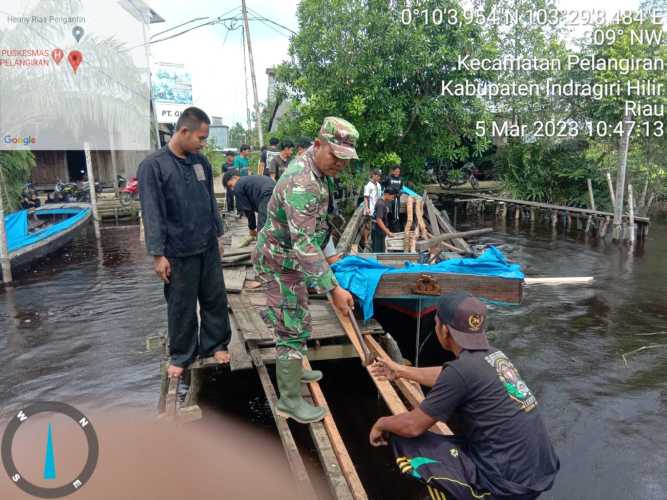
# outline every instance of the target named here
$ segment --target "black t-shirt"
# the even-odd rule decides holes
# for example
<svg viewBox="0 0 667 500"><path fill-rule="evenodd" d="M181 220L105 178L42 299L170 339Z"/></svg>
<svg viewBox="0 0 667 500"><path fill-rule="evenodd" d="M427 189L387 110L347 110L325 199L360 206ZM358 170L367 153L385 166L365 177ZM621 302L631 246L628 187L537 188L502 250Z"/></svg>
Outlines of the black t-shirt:
<svg viewBox="0 0 667 500"><path fill-rule="evenodd" d="M250 211L257 212L262 200L268 200L271 196L276 183L270 177L262 176L245 176L239 178L234 188L234 191L238 210L243 211Z"/></svg>
<svg viewBox="0 0 667 500"><path fill-rule="evenodd" d="M401 176L397 177L390 175L385 180L383 184L385 190L390 187L392 187L398 191L400 193L403 183Z"/></svg>
<svg viewBox="0 0 667 500"><path fill-rule="evenodd" d="M467 445L466 451L477 466L478 475L476 485L500 496L521 495L542 492L551 487L559 467L559 462L539 413L536 399L508 358L500 351L492 347L486 351L462 351L456 360L446 363L436 383L420 406L423 412L445 423L456 410L465 425L464 435Z"/></svg>
<svg viewBox="0 0 667 500"><path fill-rule="evenodd" d="M373 217L373 221L377 221L379 218L387 227L389 223L388 218L388 209L385 199L381 198L376 201L375 206L375 211Z"/></svg>

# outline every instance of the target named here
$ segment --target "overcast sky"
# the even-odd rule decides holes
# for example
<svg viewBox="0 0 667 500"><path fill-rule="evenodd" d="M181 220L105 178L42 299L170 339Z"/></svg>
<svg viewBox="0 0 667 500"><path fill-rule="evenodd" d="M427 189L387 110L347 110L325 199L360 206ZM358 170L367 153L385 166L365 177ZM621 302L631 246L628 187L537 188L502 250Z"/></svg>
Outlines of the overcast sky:
<svg viewBox="0 0 667 500"><path fill-rule="evenodd" d="M192 74L193 96L194 105L201 107L211 115L222 116L224 124L231 125L238 121L246 125L246 113L242 40L240 23L236 23L236 29L228 30L221 25L203 27L171 40L151 45L151 57L153 61L183 63ZM268 83L266 69L288 59L289 34L280 28L276 31L260 21L250 21L251 40L253 47L259 97L260 101L266 101ZM232 9L234 15L239 13L240 0L150 0L149 4L166 22L150 26L153 34L197 17L216 17ZM299 0L247 0L248 8L297 32L296 12ZM639 0L559 0L558 5L560 9L604 9L610 11L637 7ZM248 88L250 104L252 108L252 91L248 67ZM189 27L200 23L192 23Z"/></svg>

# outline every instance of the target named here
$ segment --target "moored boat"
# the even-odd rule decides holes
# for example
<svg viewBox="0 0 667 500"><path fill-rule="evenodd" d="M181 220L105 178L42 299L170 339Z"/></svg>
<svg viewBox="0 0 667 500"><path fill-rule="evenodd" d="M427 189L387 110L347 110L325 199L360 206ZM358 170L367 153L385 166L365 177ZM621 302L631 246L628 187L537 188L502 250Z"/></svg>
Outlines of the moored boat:
<svg viewBox="0 0 667 500"><path fill-rule="evenodd" d="M69 203L65 204L50 204L39 208L15 212L5 216L8 250L12 268L15 269L31 263L38 259L56 251L69 243L79 232L83 230L91 218L91 209L89 204L81 203Z"/></svg>

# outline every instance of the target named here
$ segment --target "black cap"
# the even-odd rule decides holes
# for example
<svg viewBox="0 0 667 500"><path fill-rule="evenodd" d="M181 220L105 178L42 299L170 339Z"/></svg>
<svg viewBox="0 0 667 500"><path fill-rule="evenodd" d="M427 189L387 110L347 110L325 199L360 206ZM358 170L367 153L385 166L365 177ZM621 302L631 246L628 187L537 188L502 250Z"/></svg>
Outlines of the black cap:
<svg viewBox="0 0 667 500"><path fill-rule="evenodd" d="M486 350L490 347L485 333L487 314L486 306L470 293L461 291L443 294L438 305L437 315L441 323L446 325L457 344L468 350Z"/></svg>
<svg viewBox="0 0 667 500"><path fill-rule="evenodd" d="M222 182L224 187L227 188L227 183L235 176L239 176L239 172L235 169L231 169L226 172L223 176Z"/></svg>

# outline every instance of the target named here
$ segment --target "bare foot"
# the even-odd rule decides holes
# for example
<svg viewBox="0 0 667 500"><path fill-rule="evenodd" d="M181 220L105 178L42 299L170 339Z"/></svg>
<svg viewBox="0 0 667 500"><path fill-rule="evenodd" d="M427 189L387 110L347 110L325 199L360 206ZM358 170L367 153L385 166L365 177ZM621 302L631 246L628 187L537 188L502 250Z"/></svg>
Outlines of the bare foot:
<svg viewBox="0 0 667 500"><path fill-rule="evenodd" d="M227 351L218 351L214 353L214 357L218 363L222 364L226 364L230 363L231 358L229 352Z"/></svg>
<svg viewBox="0 0 667 500"><path fill-rule="evenodd" d="M171 378L176 378L181 376L183 372L184 369L182 367L178 367L173 365L169 365L167 372L168 377Z"/></svg>

